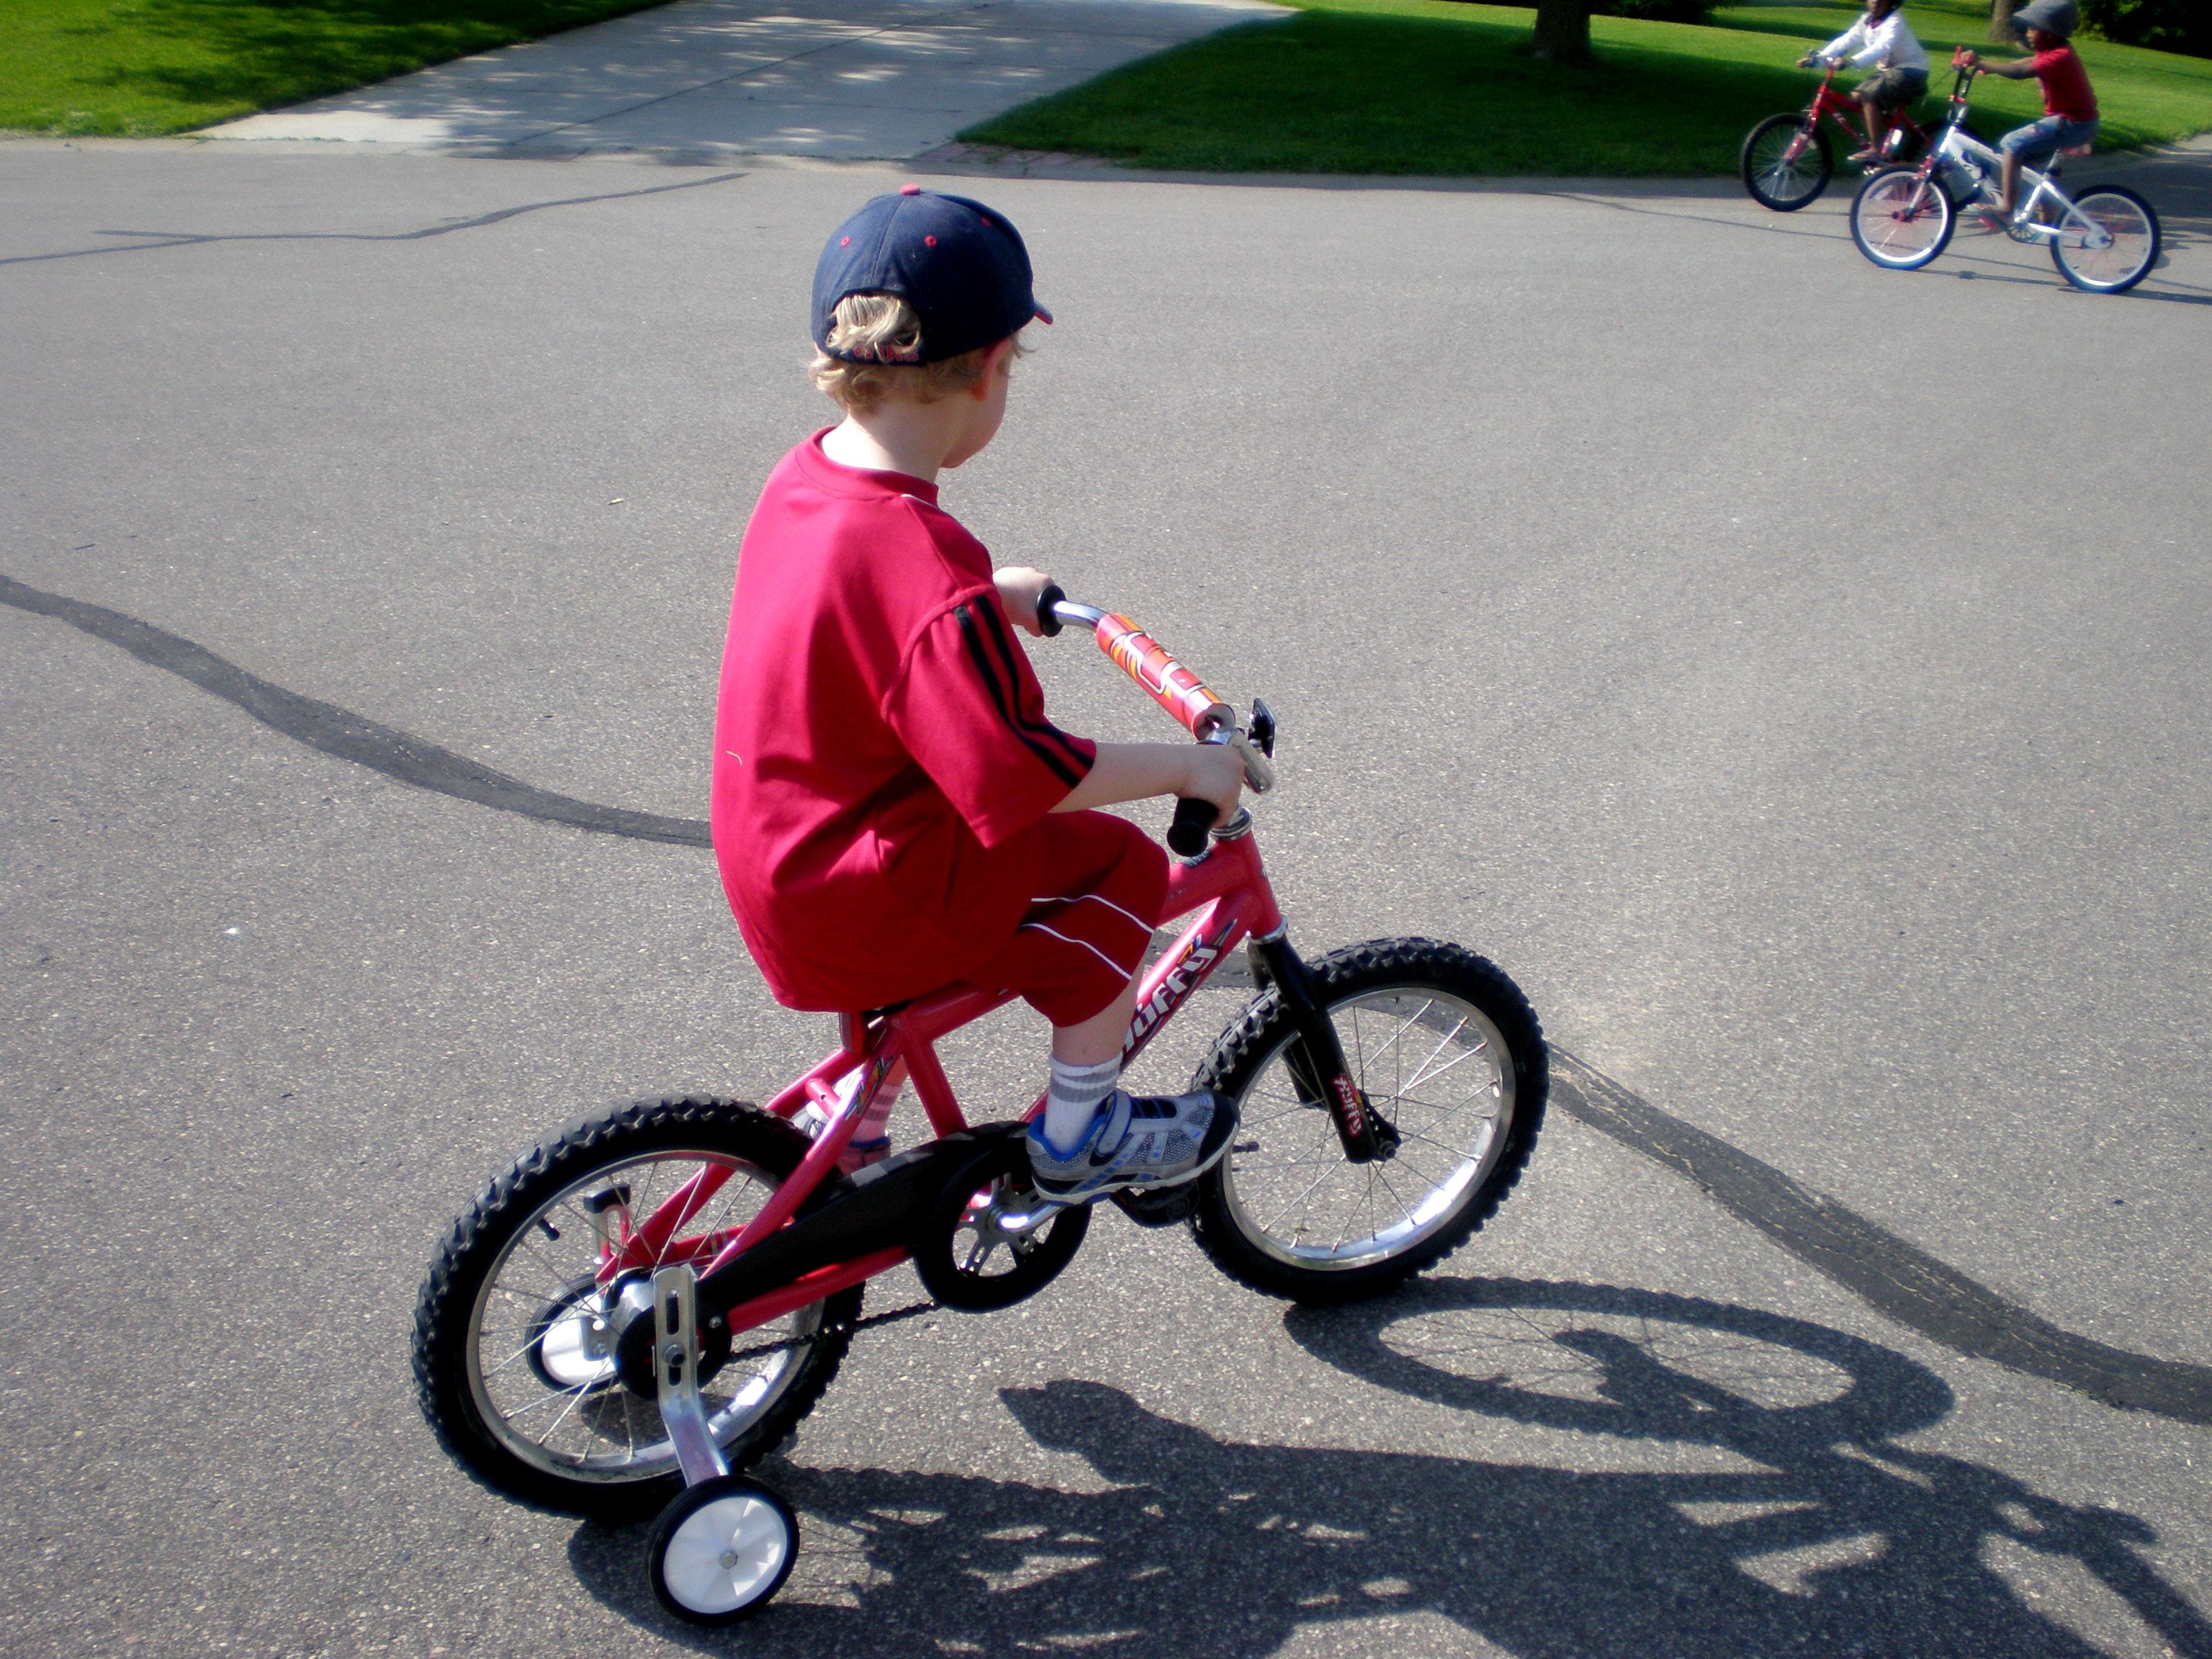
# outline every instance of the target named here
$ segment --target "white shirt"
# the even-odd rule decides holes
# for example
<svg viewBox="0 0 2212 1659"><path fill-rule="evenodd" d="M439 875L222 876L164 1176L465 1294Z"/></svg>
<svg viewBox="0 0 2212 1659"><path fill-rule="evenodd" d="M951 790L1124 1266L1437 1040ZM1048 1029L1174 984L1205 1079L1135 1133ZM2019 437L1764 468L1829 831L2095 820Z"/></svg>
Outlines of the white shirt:
<svg viewBox="0 0 2212 1659"><path fill-rule="evenodd" d="M1828 60L1849 56L1856 68L1867 69L1880 66L1917 70L1924 74L1930 69L1928 56L1906 24L1900 11L1893 11L1879 23L1871 24L1863 15L1847 32L1820 50L1817 56Z"/></svg>

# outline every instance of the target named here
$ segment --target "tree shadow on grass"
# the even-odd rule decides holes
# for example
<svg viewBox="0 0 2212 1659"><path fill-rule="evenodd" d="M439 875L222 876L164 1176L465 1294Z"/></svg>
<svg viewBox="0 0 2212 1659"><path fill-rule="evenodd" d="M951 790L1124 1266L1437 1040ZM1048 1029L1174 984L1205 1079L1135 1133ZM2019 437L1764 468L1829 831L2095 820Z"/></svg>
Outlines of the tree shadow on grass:
<svg viewBox="0 0 2212 1659"><path fill-rule="evenodd" d="M1006 1407L1038 1444L1080 1456L1113 1490L1077 1493L973 1476L779 1466L772 1476L803 1512L803 1557L784 1599L733 1637L689 1630L661 1616L643 1585L642 1529L577 1531L570 1557L587 1589L624 1616L705 1651L803 1655L1013 1654L1063 1648L1243 1656L1273 1654L1302 1628L1387 1613L1439 1615L1525 1659L1745 1658L1787 1652L1925 1659L2087 1659L2100 1650L2040 1608L2133 1624L2186 1656L2212 1656L2212 1626L2142 1559L2152 1529L2121 1511L2058 1503L1998 1470L1896 1443L1947 1414L1952 1396L1940 1376L1881 1346L1803 1321L1696 1299L1593 1285L1431 1281L1379 1305L1288 1316L1292 1337L1366 1386L1346 1389L1347 1421L1371 1426L1399 1395L1563 1436L1558 1451L1579 1468L1491 1462L1421 1451L1345 1450L1231 1442L1150 1413L1121 1390L1077 1380L1001 1391ZM2049 1597L2033 1604L2015 1585L2039 1577Z"/></svg>
<svg viewBox="0 0 2212 1659"><path fill-rule="evenodd" d="M1731 170L1742 133L1753 119L1806 101L1803 74L1785 66L1724 63L1654 49L1607 46L1600 62L1576 67L1540 64L1524 56L1527 30L1514 24L1308 11L1285 21L1243 26L1154 58L963 131L963 142L1108 157L1148 167L1319 173L1648 176Z"/></svg>
<svg viewBox="0 0 2212 1659"><path fill-rule="evenodd" d="M139 33L183 47L174 62L118 63L88 78L108 88L187 105L199 112L192 125L235 112L283 105L373 82L457 58L592 23L657 3L659 0L142 0L131 22Z"/></svg>

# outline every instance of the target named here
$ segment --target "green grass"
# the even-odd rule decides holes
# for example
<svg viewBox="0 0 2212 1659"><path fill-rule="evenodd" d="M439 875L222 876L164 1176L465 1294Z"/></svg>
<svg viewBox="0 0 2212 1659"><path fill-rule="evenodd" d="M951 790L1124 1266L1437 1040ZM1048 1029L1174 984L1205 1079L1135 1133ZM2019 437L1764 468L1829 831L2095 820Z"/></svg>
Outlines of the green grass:
<svg viewBox="0 0 2212 1659"><path fill-rule="evenodd" d="M57 135L159 136L363 84L448 59L637 9L652 0L0 0L0 128Z"/></svg>
<svg viewBox="0 0 2212 1659"><path fill-rule="evenodd" d="M969 143L1099 156L1152 169L1414 174L1668 175L1730 173L1743 133L1759 117L1806 103L1814 77L1791 67L1808 43L1823 43L1849 27L1856 10L1818 6L1747 6L1717 9L1711 27L1593 18L1594 65L1564 69L1526 58L1532 10L1445 0L1292 0L1300 15L1213 36L981 123L960 135ZM2079 44L2103 110L2100 149L2166 141L2212 128L2212 62L2085 40ZM1942 64L1954 44L1984 45L1989 9L1978 0L1925 0L1906 6L1907 19L1936 64L1931 91L1948 91ZM1975 125L1990 136L2041 113L2036 83L1980 78L1972 96Z"/></svg>

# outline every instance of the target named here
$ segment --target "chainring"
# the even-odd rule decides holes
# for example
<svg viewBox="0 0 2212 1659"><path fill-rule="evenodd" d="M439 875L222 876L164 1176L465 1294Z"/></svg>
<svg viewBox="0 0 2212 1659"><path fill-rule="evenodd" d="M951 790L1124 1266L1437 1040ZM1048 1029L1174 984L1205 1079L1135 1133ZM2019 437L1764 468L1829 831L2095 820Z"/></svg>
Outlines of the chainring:
<svg viewBox="0 0 2212 1659"><path fill-rule="evenodd" d="M956 1170L918 1227L911 1246L916 1272L931 1296L945 1306L972 1311L989 1311L1014 1304L1041 1290L1060 1273L1079 1249L1091 1220L1088 1206L1056 1206L1039 1197L1030 1179L1029 1156L1024 1138L1012 1135L988 1146Z"/></svg>

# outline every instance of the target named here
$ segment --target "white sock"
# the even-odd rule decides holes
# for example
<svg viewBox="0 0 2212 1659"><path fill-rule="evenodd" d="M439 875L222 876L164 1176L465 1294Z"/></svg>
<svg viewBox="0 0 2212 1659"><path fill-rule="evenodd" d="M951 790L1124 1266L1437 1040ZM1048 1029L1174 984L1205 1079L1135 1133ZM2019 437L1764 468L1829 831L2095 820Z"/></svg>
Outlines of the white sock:
<svg viewBox="0 0 2212 1659"><path fill-rule="evenodd" d="M1088 1133L1100 1103L1111 1094L1118 1081L1121 1064L1118 1056L1091 1066L1073 1066L1056 1057L1052 1057L1043 1133L1048 1145L1062 1157L1077 1150Z"/></svg>

